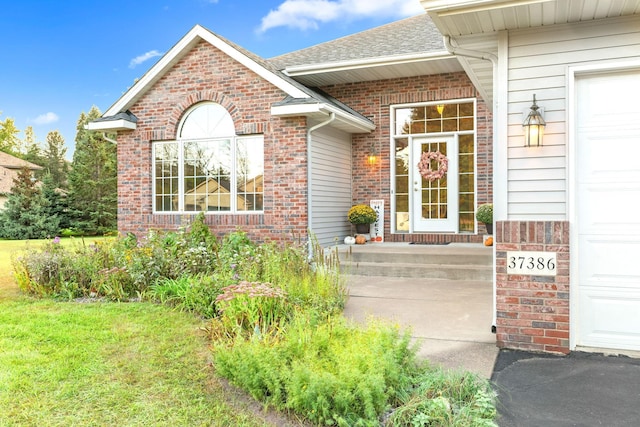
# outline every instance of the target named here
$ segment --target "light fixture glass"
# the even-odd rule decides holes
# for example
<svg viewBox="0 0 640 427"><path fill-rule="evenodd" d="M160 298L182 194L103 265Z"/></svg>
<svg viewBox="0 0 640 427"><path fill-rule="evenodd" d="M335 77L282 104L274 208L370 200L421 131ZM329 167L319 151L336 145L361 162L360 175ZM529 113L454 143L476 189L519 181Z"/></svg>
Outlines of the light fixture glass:
<svg viewBox="0 0 640 427"><path fill-rule="evenodd" d="M368 155L367 159L367 163L371 166L372 166L376 165L378 158L376 150L374 144L372 143L370 152Z"/></svg>
<svg viewBox="0 0 640 427"><path fill-rule="evenodd" d="M442 116L445 105L443 104L437 104L436 107L437 111L440 116Z"/></svg>
<svg viewBox="0 0 640 427"><path fill-rule="evenodd" d="M536 100L535 93L533 96L533 103L527 116L523 123L525 142L525 146L528 147L534 146L535 147L542 145L544 130L546 123L539 110Z"/></svg>

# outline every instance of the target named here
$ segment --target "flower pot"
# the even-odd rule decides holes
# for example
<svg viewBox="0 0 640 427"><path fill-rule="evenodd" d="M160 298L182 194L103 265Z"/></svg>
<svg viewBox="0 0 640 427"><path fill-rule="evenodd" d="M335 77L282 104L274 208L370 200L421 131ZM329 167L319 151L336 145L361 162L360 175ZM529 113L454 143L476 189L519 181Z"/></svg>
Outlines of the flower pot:
<svg viewBox="0 0 640 427"><path fill-rule="evenodd" d="M493 235L493 223L485 223L487 234Z"/></svg>
<svg viewBox="0 0 640 427"><path fill-rule="evenodd" d="M356 232L360 234L368 234L370 231L370 224L355 224L356 228Z"/></svg>

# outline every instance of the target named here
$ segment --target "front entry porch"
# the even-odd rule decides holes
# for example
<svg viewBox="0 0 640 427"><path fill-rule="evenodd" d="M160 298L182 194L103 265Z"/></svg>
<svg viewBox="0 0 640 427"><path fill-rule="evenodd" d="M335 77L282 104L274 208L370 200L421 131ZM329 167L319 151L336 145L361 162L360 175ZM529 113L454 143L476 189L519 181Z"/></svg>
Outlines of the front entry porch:
<svg viewBox="0 0 640 427"><path fill-rule="evenodd" d="M345 316L359 322L364 322L371 316L396 322L403 328L410 328L413 339L420 345L419 356L445 368L469 370L486 378L490 378L498 351L495 336L491 331L493 317L492 250L480 244L416 245L393 243L340 246L341 266L347 271L349 298L344 312Z"/></svg>

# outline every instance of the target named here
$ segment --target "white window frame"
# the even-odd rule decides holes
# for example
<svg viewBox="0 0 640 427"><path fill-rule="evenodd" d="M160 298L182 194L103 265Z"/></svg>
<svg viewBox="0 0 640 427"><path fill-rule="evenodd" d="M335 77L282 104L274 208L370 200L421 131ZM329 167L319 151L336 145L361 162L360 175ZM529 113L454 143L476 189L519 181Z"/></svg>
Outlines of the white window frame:
<svg viewBox="0 0 640 427"><path fill-rule="evenodd" d="M237 184L238 180L237 173L237 149L239 141L260 139L262 142L263 174L264 176L264 136L259 134L238 136L237 135L223 136L218 135L210 138L181 138L171 141L153 141L152 146L152 210L154 214L194 214L201 211L185 210L185 192L184 183L185 179L184 150L185 143L214 143L220 141L230 141L231 163L229 191L230 203L230 209L226 210L202 211L206 214L216 214L220 215L229 214L264 214L264 190L263 193L263 210L238 210L237 202L238 194ZM156 189L158 177L156 175L156 151L162 144L177 144L178 154L178 170L177 174L178 184L178 210L157 210L157 193ZM185 121L193 110L205 104L201 103L194 106L184 117L177 129L183 129Z"/></svg>
<svg viewBox="0 0 640 427"><path fill-rule="evenodd" d="M400 231L396 230L396 174L395 151L395 141L399 138L407 138L411 146L413 137L424 137L473 134L474 138L474 195L477 206L478 188L478 144L477 140L478 134L478 102L477 98L462 98L456 99L422 102L399 104L394 104L389 107L390 118L389 122L390 178L390 234L414 234L412 220L408 231ZM410 108L443 104L459 104L473 102L474 107L473 124L473 130L469 131L411 134L396 134L396 122L395 124L396 109ZM478 234L477 224L474 224L474 231L470 234ZM411 169L409 178L413 179Z"/></svg>

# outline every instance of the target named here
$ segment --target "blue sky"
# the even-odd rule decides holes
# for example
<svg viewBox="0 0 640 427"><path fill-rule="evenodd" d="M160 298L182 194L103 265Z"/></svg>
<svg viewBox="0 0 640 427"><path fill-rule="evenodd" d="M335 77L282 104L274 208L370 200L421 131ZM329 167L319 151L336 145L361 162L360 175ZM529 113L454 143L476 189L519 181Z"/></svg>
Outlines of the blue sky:
<svg viewBox="0 0 640 427"><path fill-rule="evenodd" d="M0 120L14 119L22 139L27 126L33 126L37 140L44 144L48 131L59 130L68 145L68 158L72 157L77 121L81 112L88 112L94 104L103 112L110 106L169 49L197 23L265 58L300 49L420 13L420 0L113 0L107 1L13 0L3 3L0 13L0 38L2 45L0 67Z"/></svg>

